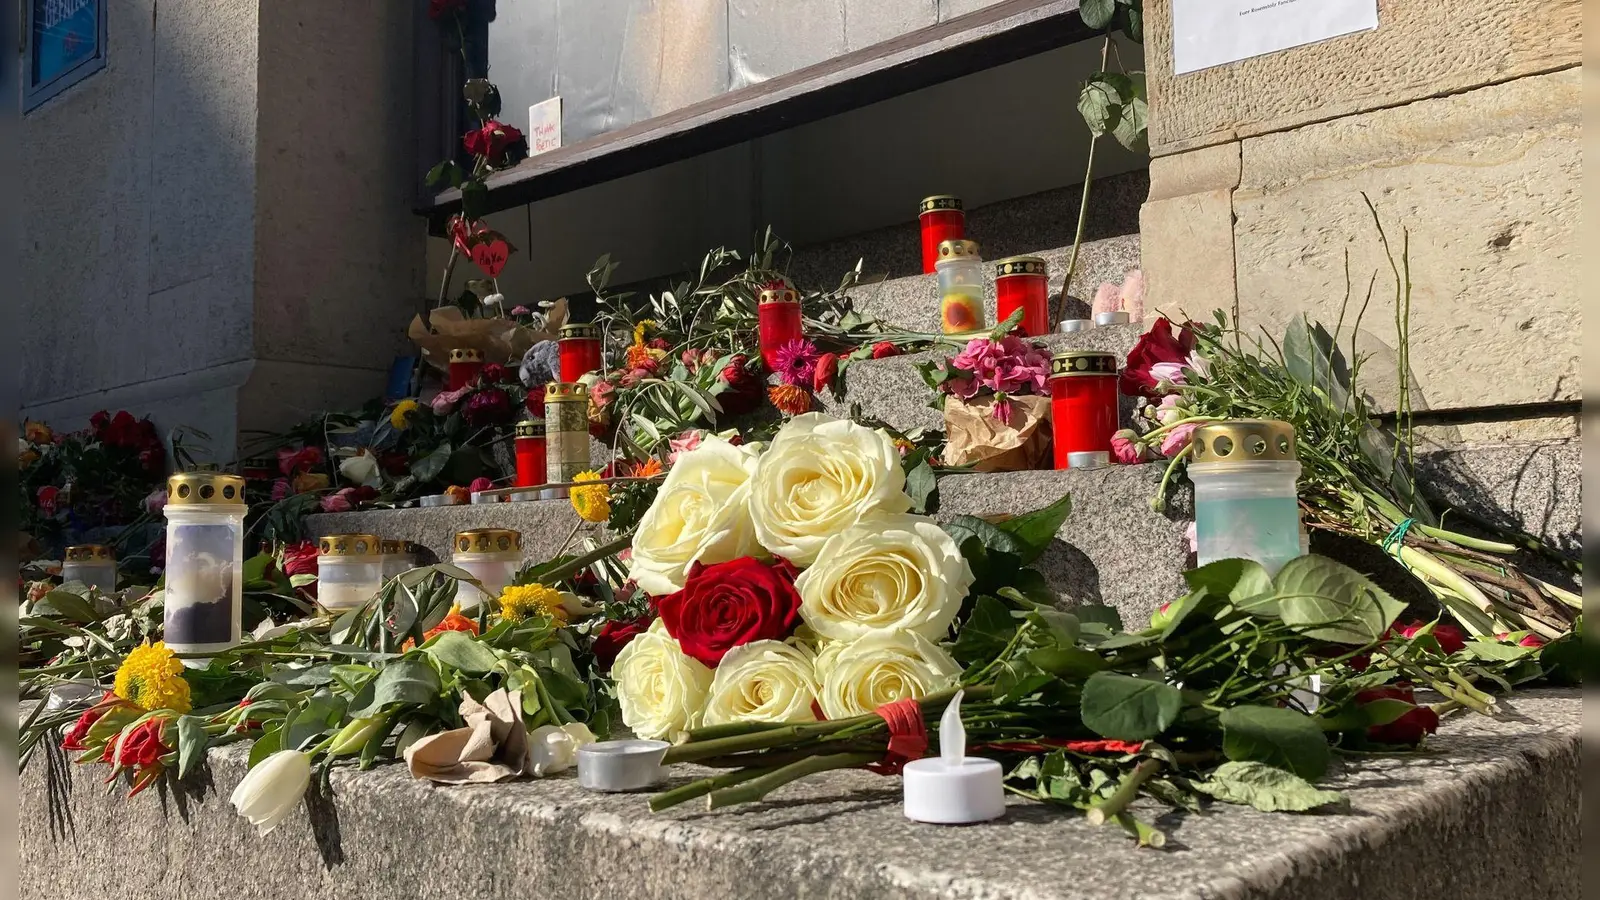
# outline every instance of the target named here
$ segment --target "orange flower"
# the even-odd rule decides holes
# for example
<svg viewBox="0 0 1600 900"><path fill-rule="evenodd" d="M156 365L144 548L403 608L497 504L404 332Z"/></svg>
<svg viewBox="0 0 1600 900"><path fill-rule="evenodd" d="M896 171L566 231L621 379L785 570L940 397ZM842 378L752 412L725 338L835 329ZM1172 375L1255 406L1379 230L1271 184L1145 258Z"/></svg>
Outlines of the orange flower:
<svg viewBox="0 0 1600 900"><path fill-rule="evenodd" d="M655 368L655 358L649 348L641 344L633 344L626 349L626 368L630 370L640 369L651 370Z"/></svg>
<svg viewBox="0 0 1600 900"><path fill-rule="evenodd" d="M661 461L654 456L644 461L633 465L628 472L629 477L650 477L661 475L664 471Z"/></svg>
<svg viewBox="0 0 1600 900"><path fill-rule="evenodd" d="M450 631L458 631L470 633L475 636L479 634L479 628L476 621L461 614L459 606L452 606L446 617L436 626L424 632L424 642L443 632ZM402 651L408 651L415 646L414 640L408 639L402 646Z"/></svg>
<svg viewBox="0 0 1600 900"><path fill-rule="evenodd" d="M768 387L769 399L775 407L788 416L794 416L807 412L811 409L812 401L811 395L801 387L786 384Z"/></svg>

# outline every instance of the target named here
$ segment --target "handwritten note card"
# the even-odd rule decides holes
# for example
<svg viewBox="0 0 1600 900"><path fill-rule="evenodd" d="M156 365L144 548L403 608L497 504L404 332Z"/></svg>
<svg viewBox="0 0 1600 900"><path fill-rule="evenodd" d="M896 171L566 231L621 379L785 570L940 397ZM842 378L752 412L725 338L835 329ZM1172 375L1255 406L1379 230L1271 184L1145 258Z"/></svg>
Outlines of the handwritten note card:
<svg viewBox="0 0 1600 900"><path fill-rule="evenodd" d="M1378 27L1377 0L1172 0L1175 74L1182 74Z"/></svg>
<svg viewBox="0 0 1600 900"><path fill-rule="evenodd" d="M560 147L562 142L561 131L561 97L557 96L529 107L529 128L527 133L530 155L537 155Z"/></svg>

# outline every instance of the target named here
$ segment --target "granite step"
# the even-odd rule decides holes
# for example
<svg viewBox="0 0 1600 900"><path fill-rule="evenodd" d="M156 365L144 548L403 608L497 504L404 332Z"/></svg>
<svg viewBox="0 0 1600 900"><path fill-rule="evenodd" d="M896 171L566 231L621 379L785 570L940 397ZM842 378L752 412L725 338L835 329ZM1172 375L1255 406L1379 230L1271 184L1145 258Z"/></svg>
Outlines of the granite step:
<svg viewBox="0 0 1600 900"><path fill-rule="evenodd" d="M1445 896L1457 900L1499 900L1513 884L1519 895L1560 900L1579 897L1581 692L1541 689L1506 697L1499 716L1452 715L1421 756L1343 758L1325 786L1344 792L1349 808L1304 816L1216 804L1196 815L1135 806L1168 832L1166 851L1140 850L1115 826L1091 827L1081 815L1010 797L1004 819L960 828L913 824L901 815L899 780L857 771L830 773L784 787L760 804L709 813L696 803L652 815L642 795L587 793L572 774L499 785L440 787L414 780L397 764L333 770L329 793L314 795L266 838L235 814L226 799L245 773L247 746L214 749L202 769L184 781L165 781L131 801L54 749L39 754L20 778L19 896L33 900L191 896L344 900L351 897L568 898L628 897L643 900L878 898L885 900L1172 900L1380 900ZM704 771L683 766L671 772L673 786Z"/></svg>

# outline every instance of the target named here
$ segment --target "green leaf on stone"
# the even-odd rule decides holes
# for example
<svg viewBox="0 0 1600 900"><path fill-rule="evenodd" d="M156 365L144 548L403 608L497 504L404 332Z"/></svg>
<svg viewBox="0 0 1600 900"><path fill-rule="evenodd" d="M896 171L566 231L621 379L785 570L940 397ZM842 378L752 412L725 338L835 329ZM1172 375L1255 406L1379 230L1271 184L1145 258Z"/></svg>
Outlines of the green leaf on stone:
<svg viewBox="0 0 1600 900"><path fill-rule="evenodd" d="M1116 608L1105 604L1088 603L1073 608L1073 613L1082 625L1094 624L1103 626L1113 633L1121 632L1124 626L1122 618Z"/></svg>
<svg viewBox="0 0 1600 900"><path fill-rule="evenodd" d="M1338 792L1319 789L1306 780L1282 769L1260 763L1235 761L1222 764L1206 781L1193 783L1194 788L1220 801L1249 806L1268 812L1299 812L1342 803L1343 797Z"/></svg>
<svg viewBox="0 0 1600 900"><path fill-rule="evenodd" d="M1112 22L1117 12L1117 5L1115 0L1081 0L1079 7L1079 11L1084 24L1091 29L1099 30L1107 28Z"/></svg>
<svg viewBox="0 0 1600 900"><path fill-rule="evenodd" d="M1023 565L1031 564L1051 545L1071 511L1071 498L1069 493L1046 507L1005 521L995 526L1001 531L1012 536L1020 549L1000 548L1018 554Z"/></svg>
<svg viewBox="0 0 1600 900"><path fill-rule="evenodd" d="M387 663L371 685L372 693L359 708L352 708L349 715L361 717L381 711L393 704L414 705L426 704L437 697L441 688L439 676L432 667L419 658L407 657Z"/></svg>
<svg viewBox="0 0 1600 900"><path fill-rule="evenodd" d="M411 473L420 485L434 481L444 469L451 457L453 449L449 442L445 442L428 455L414 462L411 468Z"/></svg>
<svg viewBox="0 0 1600 900"><path fill-rule="evenodd" d="M281 749L281 726L277 724L268 725L252 746L248 758L247 766L252 768L267 757Z"/></svg>
<svg viewBox="0 0 1600 900"><path fill-rule="evenodd" d="M1049 608L1044 608L1028 612L1025 617L1028 622L1048 635L1057 645L1070 647L1076 644L1080 631L1077 617L1069 613Z"/></svg>
<svg viewBox="0 0 1600 900"><path fill-rule="evenodd" d="M1288 708L1257 706L1240 706L1225 710L1219 718L1223 731L1223 751L1230 760L1262 763L1288 771L1303 778L1314 780L1326 773L1332 754L1322 729L1308 716Z"/></svg>
<svg viewBox="0 0 1600 900"><path fill-rule="evenodd" d="M439 634L422 647L422 651L439 662L465 673L475 675L486 674L494 668L497 658L493 650L464 633L457 631L447 631Z"/></svg>
<svg viewBox="0 0 1600 900"><path fill-rule="evenodd" d="M980 596L965 624L961 627L958 638L951 651L955 659L969 666L989 662L1000 655L1015 635L1019 624L1002 602L991 596Z"/></svg>
<svg viewBox="0 0 1600 900"><path fill-rule="evenodd" d="M1183 575L1190 589L1198 591L1203 588L1211 595L1222 597L1238 609L1255 615L1275 617L1279 610L1273 580L1260 563L1245 559L1222 559L1189 571Z"/></svg>
<svg viewBox="0 0 1600 900"><path fill-rule="evenodd" d="M1083 686L1080 708L1083 723L1104 738L1130 741L1154 738L1166 730L1176 719L1183 706L1182 694L1178 689L1161 682L1110 672L1101 671L1089 677Z"/></svg>
<svg viewBox="0 0 1600 900"><path fill-rule="evenodd" d="M1273 580L1282 620L1309 638L1335 643L1361 645L1376 642L1404 609L1404 605L1361 574L1338 562L1317 555L1309 555L1290 560Z"/></svg>
<svg viewBox="0 0 1600 900"><path fill-rule="evenodd" d="M936 509L937 478L931 466L923 458L906 475L906 490L912 501L912 512L920 514L929 513L930 505Z"/></svg>
<svg viewBox="0 0 1600 900"><path fill-rule="evenodd" d="M204 729L204 719L198 716L182 715L177 719L176 728L178 747L178 777L182 778L194 770L195 766L204 759L208 741L208 736Z"/></svg>

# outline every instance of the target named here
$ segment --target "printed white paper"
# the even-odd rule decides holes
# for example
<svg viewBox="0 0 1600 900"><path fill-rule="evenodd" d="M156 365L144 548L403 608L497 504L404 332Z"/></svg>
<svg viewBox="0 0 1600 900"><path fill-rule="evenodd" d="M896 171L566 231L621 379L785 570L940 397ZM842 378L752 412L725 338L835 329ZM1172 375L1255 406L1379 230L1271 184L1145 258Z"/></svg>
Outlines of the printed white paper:
<svg viewBox="0 0 1600 900"><path fill-rule="evenodd" d="M529 107L529 126L527 137L530 155L537 155L560 147L562 142L561 121L561 96L556 96Z"/></svg>
<svg viewBox="0 0 1600 900"><path fill-rule="evenodd" d="M1182 74L1378 27L1377 0L1173 0L1174 74Z"/></svg>

